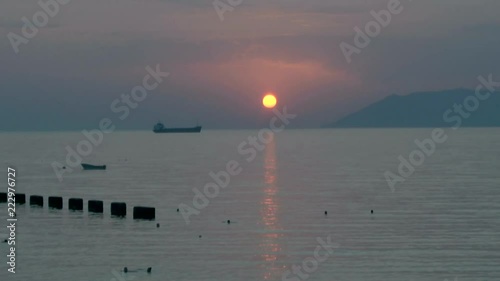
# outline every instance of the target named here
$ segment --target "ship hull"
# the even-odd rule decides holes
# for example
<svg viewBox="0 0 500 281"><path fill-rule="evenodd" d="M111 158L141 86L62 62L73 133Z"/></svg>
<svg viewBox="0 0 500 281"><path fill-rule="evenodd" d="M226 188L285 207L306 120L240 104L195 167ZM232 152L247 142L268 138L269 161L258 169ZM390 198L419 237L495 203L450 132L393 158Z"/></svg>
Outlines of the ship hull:
<svg viewBox="0 0 500 281"><path fill-rule="evenodd" d="M85 170L106 170L106 165L94 165L81 163L82 168Z"/></svg>
<svg viewBox="0 0 500 281"><path fill-rule="evenodd" d="M196 126L198 127L186 128L166 128L155 130L152 131L155 133L200 133L202 128L201 126Z"/></svg>

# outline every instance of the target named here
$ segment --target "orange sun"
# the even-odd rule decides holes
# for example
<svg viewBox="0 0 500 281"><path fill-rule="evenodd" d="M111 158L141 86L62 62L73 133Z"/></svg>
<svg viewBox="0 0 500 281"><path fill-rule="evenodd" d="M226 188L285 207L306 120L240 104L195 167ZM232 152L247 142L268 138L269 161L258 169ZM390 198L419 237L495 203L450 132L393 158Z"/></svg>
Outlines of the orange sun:
<svg viewBox="0 0 500 281"><path fill-rule="evenodd" d="M262 102L264 106L265 107L270 109L275 107L277 103L277 101L276 97L272 94L266 94L263 99Z"/></svg>

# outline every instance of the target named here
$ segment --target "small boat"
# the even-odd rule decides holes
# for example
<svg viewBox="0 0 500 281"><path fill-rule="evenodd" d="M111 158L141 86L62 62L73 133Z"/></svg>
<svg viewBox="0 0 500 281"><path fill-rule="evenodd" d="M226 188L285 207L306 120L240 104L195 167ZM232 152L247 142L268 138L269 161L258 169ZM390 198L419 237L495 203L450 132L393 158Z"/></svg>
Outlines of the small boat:
<svg viewBox="0 0 500 281"><path fill-rule="evenodd" d="M163 124L160 122L159 122L154 126L153 131L155 133L200 133L202 128L201 126L197 126L188 128L165 128Z"/></svg>
<svg viewBox="0 0 500 281"><path fill-rule="evenodd" d="M82 168L85 170L106 170L106 165L93 165L89 164L81 163Z"/></svg>

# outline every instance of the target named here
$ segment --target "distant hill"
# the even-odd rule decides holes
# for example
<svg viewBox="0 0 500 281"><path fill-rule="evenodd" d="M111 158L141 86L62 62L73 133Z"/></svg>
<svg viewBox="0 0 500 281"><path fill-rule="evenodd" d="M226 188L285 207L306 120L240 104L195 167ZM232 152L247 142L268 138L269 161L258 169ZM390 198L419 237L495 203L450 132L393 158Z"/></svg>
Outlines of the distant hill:
<svg viewBox="0 0 500 281"><path fill-rule="evenodd" d="M463 104L465 99L469 97L475 95L475 91L466 89L456 89L436 92L421 92L403 96L395 95L391 95L380 101L370 105L358 111L343 118L327 127L341 128L380 128L403 127L450 127L456 125L459 118L463 121L461 126L470 127L500 127L500 94L496 93L492 94L489 98L483 101L479 101L479 106L476 111L471 111L469 118L463 118L454 110L454 104ZM446 122L443 116L450 108L453 112L446 115ZM473 100L470 98L468 100L473 107ZM468 110L464 107L464 110L467 114Z"/></svg>

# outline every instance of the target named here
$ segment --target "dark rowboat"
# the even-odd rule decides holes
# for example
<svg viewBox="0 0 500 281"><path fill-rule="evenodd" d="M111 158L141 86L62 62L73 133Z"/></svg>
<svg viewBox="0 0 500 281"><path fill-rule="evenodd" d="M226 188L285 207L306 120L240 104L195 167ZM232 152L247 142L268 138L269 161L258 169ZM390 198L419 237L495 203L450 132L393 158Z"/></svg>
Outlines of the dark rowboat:
<svg viewBox="0 0 500 281"><path fill-rule="evenodd" d="M82 163L81 166L82 166L84 170L106 170L106 165L94 165Z"/></svg>

